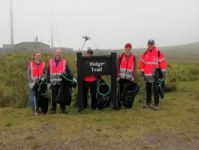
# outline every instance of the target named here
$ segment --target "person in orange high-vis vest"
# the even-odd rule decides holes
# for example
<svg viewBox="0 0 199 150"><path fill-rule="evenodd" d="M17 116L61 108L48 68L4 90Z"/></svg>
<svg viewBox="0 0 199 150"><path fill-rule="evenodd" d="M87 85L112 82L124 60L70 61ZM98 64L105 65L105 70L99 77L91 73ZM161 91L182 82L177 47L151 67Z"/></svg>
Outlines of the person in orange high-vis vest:
<svg viewBox="0 0 199 150"><path fill-rule="evenodd" d="M166 75L167 63L164 55L162 52L158 51L155 45L155 41L153 40L149 40L148 43L148 47L147 51L143 54L142 55L140 61L140 68L141 74L144 79L146 83L146 93L147 91L146 100L146 104L142 107L147 108L148 108L151 106L152 94L152 90L154 93L154 103L153 108L154 110L158 110L159 108L159 92L156 87L155 89L154 83L155 79L154 80L153 72L155 68L160 68L165 79Z"/></svg>
<svg viewBox="0 0 199 150"><path fill-rule="evenodd" d="M60 86L62 80L61 76L63 73L67 73L71 78L73 76L72 72L68 66L67 61L61 57L61 49L55 49L54 54L54 58L49 60L48 69L47 79L48 85L51 89L52 97L52 105L51 112L52 114L56 113L56 107L57 103L55 101L58 94L59 90L61 86L61 84ZM60 104L60 106L61 112L66 114L66 105L62 104ZM71 98L71 94L71 89L68 88L66 92L70 95L67 96L70 96L69 98Z"/></svg>
<svg viewBox="0 0 199 150"><path fill-rule="evenodd" d="M130 82L135 80L136 72L136 58L132 52L132 45L131 43L127 43L124 48L124 53L121 54L121 56L119 56L118 67L118 76L120 88L120 95L123 90L124 86L124 85ZM119 101L119 107L121 107L121 103Z"/></svg>
<svg viewBox="0 0 199 150"><path fill-rule="evenodd" d="M38 102L37 98L36 94L37 96L37 91L34 90L34 87L36 83L38 83L40 77L42 77L45 71L45 63L41 61L41 53L37 51L33 53L33 60L29 63L28 68L29 85L31 95L32 111L34 115L38 115Z"/></svg>

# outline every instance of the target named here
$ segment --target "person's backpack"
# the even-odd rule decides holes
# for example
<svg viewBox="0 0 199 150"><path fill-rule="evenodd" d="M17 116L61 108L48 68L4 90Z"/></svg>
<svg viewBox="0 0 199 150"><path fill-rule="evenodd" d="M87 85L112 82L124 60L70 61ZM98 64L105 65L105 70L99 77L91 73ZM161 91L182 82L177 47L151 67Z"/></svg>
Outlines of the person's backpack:
<svg viewBox="0 0 199 150"><path fill-rule="evenodd" d="M136 96L140 89L140 88L136 82L129 81L128 83L124 84L124 87L120 95L120 102L124 107L128 108L132 108L132 107L134 103L135 96Z"/></svg>
<svg viewBox="0 0 199 150"><path fill-rule="evenodd" d="M98 109L102 109L108 107L110 107L110 102L111 90L108 84L102 79L100 79L97 83L96 100L97 98L97 107Z"/></svg>
<svg viewBox="0 0 199 150"><path fill-rule="evenodd" d="M159 94L162 99L164 98L165 83L165 78L164 80L163 74L160 68L155 68L153 72L153 74L155 81L154 83L155 89L159 91Z"/></svg>
<svg viewBox="0 0 199 150"><path fill-rule="evenodd" d="M61 75L62 81L58 90L58 92L57 96L55 100L55 102L63 105L68 105L68 107L71 103L72 99L72 91L73 81L72 77L71 77L66 74L63 74Z"/></svg>
<svg viewBox="0 0 199 150"><path fill-rule="evenodd" d="M47 113L48 109L48 105L49 99L48 94L47 79L45 75L44 74L41 78L40 76L38 83L36 83L33 89L36 91L37 105L40 109L41 108L42 113Z"/></svg>

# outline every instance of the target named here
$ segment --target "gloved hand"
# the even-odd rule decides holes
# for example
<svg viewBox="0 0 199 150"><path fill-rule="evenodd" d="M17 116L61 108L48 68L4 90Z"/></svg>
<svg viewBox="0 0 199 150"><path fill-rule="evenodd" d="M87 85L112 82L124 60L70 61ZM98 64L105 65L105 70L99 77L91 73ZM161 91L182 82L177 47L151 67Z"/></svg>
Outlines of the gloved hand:
<svg viewBox="0 0 199 150"><path fill-rule="evenodd" d="M47 84L47 88L50 89L51 88L51 84Z"/></svg>
<svg viewBox="0 0 199 150"><path fill-rule="evenodd" d="M77 84L77 79L75 78L73 78L72 87L75 88L76 88Z"/></svg>
<svg viewBox="0 0 199 150"><path fill-rule="evenodd" d="M32 89L33 89L33 88L35 84L34 82L30 82L29 84L29 88Z"/></svg>
<svg viewBox="0 0 199 150"><path fill-rule="evenodd" d="M133 78L131 78L130 81L133 82L136 80Z"/></svg>
<svg viewBox="0 0 199 150"><path fill-rule="evenodd" d="M144 77L144 72L141 72L141 77L144 81L145 78Z"/></svg>

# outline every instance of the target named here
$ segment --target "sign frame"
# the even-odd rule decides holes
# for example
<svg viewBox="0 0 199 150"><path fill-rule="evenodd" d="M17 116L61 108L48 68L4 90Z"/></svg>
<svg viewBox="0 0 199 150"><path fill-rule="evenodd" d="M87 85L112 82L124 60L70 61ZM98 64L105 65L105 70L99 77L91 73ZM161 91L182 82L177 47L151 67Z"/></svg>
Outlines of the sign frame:
<svg viewBox="0 0 199 150"><path fill-rule="evenodd" d="M83 109L83 77L87 75L110 75L111 77L111 108L116 109L118 108L118 104L117 87L118 86L117 81L117 54L116 52L112 52L111 55L97 56L82 56L82 54L83 53L79 52L77 54L77 67L78 85L78 95L77 102L79 110L80 113Z"/></svg>

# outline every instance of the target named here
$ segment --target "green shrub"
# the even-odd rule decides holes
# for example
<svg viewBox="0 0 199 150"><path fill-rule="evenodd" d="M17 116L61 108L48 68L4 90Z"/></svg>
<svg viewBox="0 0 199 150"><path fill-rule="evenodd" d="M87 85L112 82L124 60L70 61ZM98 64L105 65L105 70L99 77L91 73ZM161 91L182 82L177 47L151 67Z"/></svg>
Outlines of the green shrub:
<svg viewBox="0 0 199 150"><path fill-rule="evenodd" d="M32 53L30 52L13 52L6 55L1 55L0 58L0 79L1 77L0 84L0 106L3 107L9 106L18 107L26 107L28 104L29 98L28 93L27 68L28 64L31 59ZM179 81L190 81L199 79L199 70L198 65L197 63L189 64L183 64L171 63L169 62L168 66L168 70L169 72L168 77L166 81L166 91L169 92L173 92L177 90L176 83ZM136 80L139 84L141 88L139 94L137 98L140 103L144 98L146 93L145 92L145 84L140 76L139 65L137 65L137 76ZM63 57L67 59L70 67L76 76L77 76L76 72L77 74L75 59L75 55L69 54L71 55L64 54L64 56ZM47 63L50 58L52 58L53 54L51 53L43 53L42 55L42 59ZM72 106L76 106L77 94L77 90L73 90L73 99ZM110 84L110 77L106 76L103 76L106 81ZM138 61L137 64L139 64Z"/></svg>

